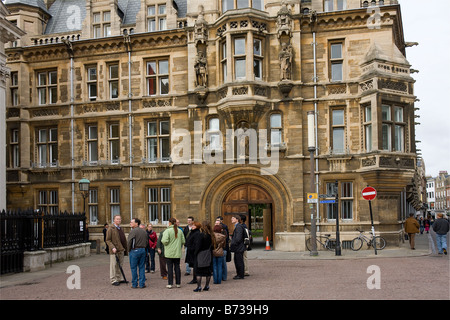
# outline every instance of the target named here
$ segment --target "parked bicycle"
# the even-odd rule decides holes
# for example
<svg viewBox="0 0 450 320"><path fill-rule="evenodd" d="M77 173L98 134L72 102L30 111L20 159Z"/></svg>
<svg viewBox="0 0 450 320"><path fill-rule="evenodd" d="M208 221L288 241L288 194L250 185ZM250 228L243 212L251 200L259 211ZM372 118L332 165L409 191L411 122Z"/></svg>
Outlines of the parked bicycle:
<svg viewBox="0 0 450 320"><path fill-rule="evenodd" d="M386 241L383 237L379 236L373 236L372 232L370 232L371 238L370 238L363 234L365 231L360 230L356 230L360 232L360 235L352 240L351 245L351 249L355 251L356 251L360 250L363 244L363 242L366 242L368 247L375 245L376 250L381 250L385 248L386 246Z"/></svg>
<svg viewBox="0 0 450 320"><path fill-rule="evenodd" d="M321 246L325 249L332 251L335 250L336 239L330 238L332 234L323 234L325 235L316 236L317 248ZM311 251L313 246L312 239L311 237L310 237L306 239L306 248L310 251Z"/></svg>

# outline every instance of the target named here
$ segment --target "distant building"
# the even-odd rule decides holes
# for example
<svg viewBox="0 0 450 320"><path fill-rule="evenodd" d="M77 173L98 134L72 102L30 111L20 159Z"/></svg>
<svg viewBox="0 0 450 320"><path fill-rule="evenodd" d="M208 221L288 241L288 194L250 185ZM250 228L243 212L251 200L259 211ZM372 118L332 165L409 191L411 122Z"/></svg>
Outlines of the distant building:
<svg viewBox="0 0 450 320"><path fill-rule="evenodd" d="M436 188L435 182L436 184L436 179L432 177L427 177L427 189L426 187L427 193L427 199L428 211L430 212L435 210L436 194Z"/></svg>
<svg viewBox="0 0 450 320"><path fill-rule="evenodd" d="M450 187L450 175L448 175L447 171L440 171L438 176L436 178L435 187L436 185L435 211L445 213L449 212L450 207L449 204L448 194L448 190Z"/></svg>
<svg viewBox="0 0 450 320"><path fill-rule="evenodd" d="M8 81L7 102L7 148L8 208L31 207L52 213L58 210L81 211L84 205L77 183L84 177L91 182L86 204L91 236L101 235L101 225L119 213L125 225L133 216L162 228L172 216L184 223L188 216L212 221L221 214L228 225L234 212L249 215L249 206L260 205L264 212L264 230L277 250L303 250L311 228L310 204L306 201L310 188L310 154L308 150L308 111L315 111L313 134L318 147L314 154L315 193L333 196L338 193L338 203L317 204L319 232L334 233L337 217L341 222L341 240L348 241L356 236L358 228L370 229L369 204L361 197L361 190L369 184L379 192L373 203L375 229L393 246L402 240L402 223L409 212L423 209L422 186L423 178L418 170L415 134L415 95L410 63L407 59L400 6L397 1L323 0L300 1L258 0L92 0L5 0L11 14L7 17L28 33L19 42L9 44L7 55L12 77Z"/></svg>

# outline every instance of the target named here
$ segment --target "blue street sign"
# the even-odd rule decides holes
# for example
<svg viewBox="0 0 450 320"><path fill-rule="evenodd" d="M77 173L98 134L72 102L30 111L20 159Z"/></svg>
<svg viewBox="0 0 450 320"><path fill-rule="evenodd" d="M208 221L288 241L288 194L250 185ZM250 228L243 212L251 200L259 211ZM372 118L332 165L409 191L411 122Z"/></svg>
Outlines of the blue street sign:
<svg viewBox="0 0 450 320"><path fill-rule="evenodd" d="M336 200L320 200L320 204L329 204L336 203Z"/></svg>

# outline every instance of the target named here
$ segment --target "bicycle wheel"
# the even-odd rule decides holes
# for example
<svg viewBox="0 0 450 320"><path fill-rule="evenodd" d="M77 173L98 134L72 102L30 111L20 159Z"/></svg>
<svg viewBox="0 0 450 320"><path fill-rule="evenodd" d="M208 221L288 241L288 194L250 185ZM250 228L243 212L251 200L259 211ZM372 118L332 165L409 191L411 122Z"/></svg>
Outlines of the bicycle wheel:
<svg viewBox="0 0 450 320"><path fill-rule="evenodd" d="M329 250L330 251L335 251L336 245L336 239L328 239L325 244L325 248Z"/></svg>
<svg viewBox="0 0 450 320"><path fill-rule="evenodd" d="M386 244L386 240L383 238L379 236L377 236L373 238L372 242L374 246L375 246L377 250L381 250L385 248Z"/></svg>
<svg viewBox="0 0 450 320"><path fill-rule="evenodd" d="M311 238L308 238L306 241L306 247L308 251L311 251L312 245Z"/></svg>
<svg viewBox="0 0 450 320"><path fill-rule="evenodd" d="M360 250L363 244L363 242L361 238L357 237L358 238L354 238L351 243L351 248L353 251L357 251Z"/></svg>

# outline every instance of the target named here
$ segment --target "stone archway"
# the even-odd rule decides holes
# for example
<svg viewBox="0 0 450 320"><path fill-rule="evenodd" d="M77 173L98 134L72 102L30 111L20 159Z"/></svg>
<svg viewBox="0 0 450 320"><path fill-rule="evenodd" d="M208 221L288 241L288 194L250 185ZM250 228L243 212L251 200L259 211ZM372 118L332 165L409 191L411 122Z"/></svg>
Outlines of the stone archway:
<svg viewBox="0 0 450 320"><path fill-rule="evenodd" d="M247 166L245 167L236 167L223 171L210 181L202 193L200 205L205 218L210 221L215 221L216 217L222 214L222 207L227 195L229 195L231 191L240 186L247 185L252 185L257 187L262 190L271 197L273 223L273 234L280 232L287 232L289 223L292 218L292 197L284 182L276 175L261 175L261 169L257 167ZM276 238L274 238L274 247L276 250Z"/></svg>

